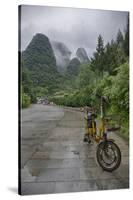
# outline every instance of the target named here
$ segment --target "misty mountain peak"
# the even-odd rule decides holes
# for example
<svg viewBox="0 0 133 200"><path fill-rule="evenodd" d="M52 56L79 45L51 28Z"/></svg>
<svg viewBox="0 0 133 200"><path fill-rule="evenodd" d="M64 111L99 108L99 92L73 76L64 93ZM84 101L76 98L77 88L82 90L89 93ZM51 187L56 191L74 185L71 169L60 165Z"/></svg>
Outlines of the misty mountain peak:
<svg viewBox="0 0 133 200"><path fill-rule="evenodd" d="M52 47L48 38L48 37L43 34L41 34L39 33L34 36L24 52L22 52L22 59L24 67L29 71L30 80L32 81L34 86L46 87L46 86L50 88L53 84L57 83L57 81L60 76L59 72L57 70L56 65L56 61Z"/></svg>
<svg viewBox="0 0 133 200"><path fill-rule="evenodd" d="M65 44L61 42L53 41L52 40L51 44L54 51L54 52L56 59L56 63L59 71L65 71L67 66L68 66L69 62L70 62L71 52Z"/></svg>
<svg viewBox="0 0 133 200"><path fill-rule="evenodd" d="M29 68L33 68L33 64L34 65L38 66L39 64L41 65L45 64L49 66L50 68L50 66L55 68L56 64L56 61L52 47L48 38L46 35L40 33L36 33L38 34L34 35L31 41L24 52L23 53L23 57L24 61Z"/></svg>
<svg viewBox="0 0 133 200"><path fill-rule="evenodd" d="M78 59L79 58L74 57L70 62L67 68L67 72L71 75L78 75L79 72L80 62Z"/></svg>
<svg viewBox="0 0 133 200"><path fill-rule="evenodd" d="M76 56L77 56L81 63L88 63L89 61L89 59L85 49L83 48L78 48L76 52Z"/></svg>

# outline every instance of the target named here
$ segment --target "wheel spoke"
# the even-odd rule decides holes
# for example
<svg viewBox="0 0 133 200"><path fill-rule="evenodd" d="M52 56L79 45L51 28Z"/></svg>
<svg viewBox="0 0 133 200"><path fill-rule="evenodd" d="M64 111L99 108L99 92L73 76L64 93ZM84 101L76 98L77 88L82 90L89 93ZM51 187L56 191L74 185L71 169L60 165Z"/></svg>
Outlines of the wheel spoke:
<svg viewBox="0 0 133 200"><path fill-rule="evenodd" d="M97 158L100 165L102 167L108 171L112 171L110 170L117 168L115 167L119 166L121 160L121 156L120 151L116 144L112 143L114 142L110 142L108 143L101 143L99 146L97 153Z"/></svg>

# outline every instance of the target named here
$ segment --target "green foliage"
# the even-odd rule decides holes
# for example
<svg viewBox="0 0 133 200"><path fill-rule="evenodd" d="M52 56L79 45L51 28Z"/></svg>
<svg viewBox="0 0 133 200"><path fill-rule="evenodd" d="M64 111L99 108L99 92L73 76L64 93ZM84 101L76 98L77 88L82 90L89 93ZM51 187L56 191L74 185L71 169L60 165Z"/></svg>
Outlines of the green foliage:
<svg viewBox="0 0 133 200"><path fill-rule="evenodd" d="M26 66L31 70L32 70L33 66L38 66L38 64L42 65L45 64L49 66L53 66L53 69L56 65L56 62L54 54L50 43L48 38L45 35L41 34L36 34L33 38L32 40L26 49L23 53L23 61Z"/></svg>
<svg viewBox="0 0 133 200"><path fill-rule="evenodd" d="M54 54L50 43L48 38L45 35L41 34L36 34L26 49L21 55L21 82L23 86L23 90L26 95L31 98L31 103L36 103L37 97L44 96L52 93L58 90L59 86L62 81L62 77L58 72L56 66L56 62Z"/></svg>
<svg viewBox="0 0 133 200"><path fill-rule="evenodd" d="M111 44L108 43L106 46L105 55L105 59L103 60L105 60L104 64L105 62L104 70L110 74L108 75L116 75L116 73L115 69L125 62L126 60L126 59L123 48L120 47L116 42L112 41L111 40Z"/></svg>
<svg viewBox="0 0 133 200"><path fill-rule="evenodd" d="M123 121L122 122L121 133L122 137L123 135L125 139L126 138L128 141L129 137L129 120L125 120Z"/></svg>
<svg viewBox="0 0 133 200"><path fill-rule="evenodd" d="M70 76L74 75L74 76L78 75L79 71L80 62L77 58L73 58L70 62L67 68L67 72Z"/></svg>
<svg viewBox="0 0 133 200"><path fill-rule="evenodd" d="M48 95L48 90L49 89L45 88L39 86L35 88L37 98L38 97L42 97L46 95Z"/></svg>
<svg viewBox="0 0 133 200"><path fill-rule="evenodd" d="M30 78L30 73L28 69L23 65L23 62L21 65L21 84L22 82L24 92L29 95L31 94L31 89L33 84Z"/></svg>
<svg viewBox="0 0 133 200"><path fill-rule="evenodd" d="M100 56L104 54L104 43L103 39L101 35L99 35L98 38L98 43L96 49L98 55Z"/></svg>
<svg viewBox="0 0 133 200"><path fill-rule="evenodd" d="M129 55L125 52L125 48L124 44L128 42L126 41L128 37L126 35L128 31L127 30L124 36L119 29L116 40L117 41L113 40L104 46L103 37L99 35L97 44L96 51L91 59L91 62L88 64L80 65L79 72L76 79L69 77L67 86L68 94L62 95L61 97L55 96L53 100L56 104L75 107L86 106L92 106L96 108L99 108L100 101L99 96L108 96L110 100L110 104L108 104L107 108L107 112L111 114L117 114L121 117L122 127L122 133L128 135L128 128L129 102L129 67L127 55ZM73 81L71 86L69 85L71 79ZM75 87L74 82L76 85Z"/></svg>
<svg viewBox="0 0 133 200"><path fill-rule="evenodd" d="M91 70L91 68L89 64L84 64L80 66L80 69L79 74L77 79L77 83L79 86L79 87L83 88L87 86L88 85L93 83L96 77L95 73Z"/></svg>
<svg viewBox="0 0 133 200"><path fill-rule="evenodd" d="M98 109L100 103L99 96L108 96L110 100L107 110L110 114L119 113L123 124L122 131L128 135L128 129L129 101L129 64L128 60L129 52L129 19L127 25L127 27L124 35L119 29L116 39L111 41L104 45L104 41L103 36L99 35L96 47L96 51L94 52L93 56L88 64L81 64L77 58L73 58L68 65L66 73L62 75L59 74L56 67L56 62L53 51L48 38L42 34L38 34L34 37L29 45L22 55L22 66L21 64L22 72L22 83L23 89L21 94L22 96L22 107L28 107L31 101L32 103L36 102L37 97L41 97L48 96L50 101L52 101L58 105L72 106L73 107L92 106Z"/></svg>
<svg viewBox="0 0 133 200"><path fill-rule="evenodd" d="M23 93L22 96L22 108L25 108L29 107L29 106L31 102L30 103L30 98L27 94Z"/></svg>
<svg viewBox="0 0 133 200"><path fill-rule="evenodd" d="M128 118L129 106L129 65L128 63L124 63L124 64L120 66L117 70L117 74L116 76L112 78L112 86L110 92L110 97L112 101L112 104L116 111L122 114L124 116L122 117Z"/></svg>
<svg viewBox="0 0 133 200"><path fill-rule="evenodd" d="M122 47L124 38L123 39L123 35L120 29L119 28L119 32L118 30L116 41L118 46L119 45L121 47Z"/></svg>
<svg viewBox="0 0 133 200"><path fill-rule="evenodd" d="M128 15L127 25L125 33L125 37L123 47L124 45L124 49L126 56L129 56L129 17Z"/></svg>
<svg viewBox="0 0 133 200"><path fill-rule="evenodd" d="M35 94L34 89L30 88L43 87L41 88L47 87L47 88L50 94L51 93L56 90L55 89L59 87L60 81L62 77L58 72L57 70L55 57L50 43L48 38L45 35L41 34L36 34L26 49L22 54L22 63L23 63L21 67L23 68L22 71L22 79L24 87L24 91L29 94L32 98L33 100L34 92Z"/></svg>
<svg viewBox="0 0 133 200"><path fill-rule="evenodd" d="M92 69L96 72L98 72L98 75L103 76L104 64L104 43L103 39L101 35L98 36L98 41L96 49L96 53L95 51L92 59L91 57L91 65Z"/></svg>
<svg viewBox="0 0 133 200"><path fill-rule="evenodd" d="M24 94L23 87L21 87L21 106L22 108L26 108L29 107L29 106L31 102L31 100L29 96L25 93Z"/></svg>

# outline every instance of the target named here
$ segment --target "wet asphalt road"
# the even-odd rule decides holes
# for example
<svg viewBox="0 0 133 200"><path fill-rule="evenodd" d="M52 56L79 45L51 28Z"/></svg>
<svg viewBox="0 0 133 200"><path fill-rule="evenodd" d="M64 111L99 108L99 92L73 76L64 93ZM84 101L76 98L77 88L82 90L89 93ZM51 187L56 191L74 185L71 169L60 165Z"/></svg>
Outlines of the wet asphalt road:
<svg viewBox="0 0 133 200"><path fill-rule="evenodd" d="M101 169L97 163L95 157L96 145L88 145L83 142L84 128L83 113L82 113L68 109L64 109L56 106L32 105L30 108L22 110L21 115L21 179L22 177L21 186L22 194L26 195L31 194L43 194L54 193L73 192L88 191L112 189L121 189L129 187L129 159L128 144L124 140L114 133L110 134L110 137L113 137L121 150L122 156L122 162L119 168L112 173L106 172Z"/></svg>

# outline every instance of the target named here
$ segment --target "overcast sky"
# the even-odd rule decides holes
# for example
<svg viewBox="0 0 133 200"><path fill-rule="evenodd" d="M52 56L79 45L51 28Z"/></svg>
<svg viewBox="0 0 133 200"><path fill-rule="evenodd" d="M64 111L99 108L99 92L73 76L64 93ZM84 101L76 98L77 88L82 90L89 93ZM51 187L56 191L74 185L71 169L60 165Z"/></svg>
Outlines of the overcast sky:
<svg viewBox="0 0 133 200"><path fill-rule="evenodd" d="M95 10L89 9L67 8L50 7L44 6L30 6L24 5L26 6L22 6L21 15L21 47L23 51L27 46L31 40L33 36L37 33L42 33L48 36L50 40L59 41L65 43L72 52L74 54L78 47L84 47L88 53L89 57L92 56L93 52L95 51L97 40L98 35L100 34L103 36L105 44L112 39L115 39L119 28L123 33L126 27L127 16L128 12L116 11L111 11Z"/></svg>

